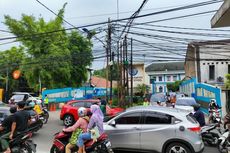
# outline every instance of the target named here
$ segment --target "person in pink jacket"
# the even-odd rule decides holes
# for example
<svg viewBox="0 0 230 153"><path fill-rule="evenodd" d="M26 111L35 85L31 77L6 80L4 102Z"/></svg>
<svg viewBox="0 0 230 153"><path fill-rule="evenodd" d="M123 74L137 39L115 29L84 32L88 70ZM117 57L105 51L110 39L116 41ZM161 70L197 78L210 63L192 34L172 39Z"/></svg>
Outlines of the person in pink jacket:
<svg viewBox="0 0 230 153"><path fill-rule="evenodd" d="M63 129L64 132L73 132L79 129L82 129L80 130L84 133L87 132L87 129L89 121L89 117L87 116L87 112L86 108L82 107L81 106L78 110L78 114L79 118L75 124L74 125L67 128ZM76 145L76 143L72 143L70 142L66 145L65 152L67 153L71 153L71 149ZM78 137L79 136L76 136L76 140ZM81 134L80 132L79 134ZM84 151L85 153L85 150Z"/></svg>

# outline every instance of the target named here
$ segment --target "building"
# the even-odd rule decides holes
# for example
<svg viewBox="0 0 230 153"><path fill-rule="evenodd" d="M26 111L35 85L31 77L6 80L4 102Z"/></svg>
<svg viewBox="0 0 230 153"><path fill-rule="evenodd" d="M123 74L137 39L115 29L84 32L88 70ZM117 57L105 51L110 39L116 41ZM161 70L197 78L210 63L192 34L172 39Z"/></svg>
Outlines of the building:
<svg viewBox="0 0 230 153"><path fill-rule="evenodd" d="M225 0L221 7L219 9L216 13L211 20L211 26L212 28L225 27L230 26L230 0Z"/></svg>
<svg viewBox="0 0 230 153"><path fill-rule="evenodd" d="M130 70L129 72L129 87L131 87L131 74L133 77L133 86L135 92L135 87L137 87L139 83L140 84L144 84L148 86L150 86L149 77L145 71L145 68L144 63L134 63L133 65L133 69L132 74Z"/></svg>
<svg viewBox="0 0 230 153"><path fill-rule="evenodd" d="M172 83L178 80L182 80L185 76L184 66L184 62L180 62L182 61L178 62L169 62L165 63L163 62L153 63L146 67L145 71L149 76L152 89L152 93L164 92L168 92L167 85L167 83Z"/></svg>
<svg viewBox="0 0 230 153"><path fill-rule="evenodd" d="M206 83L217 86L223 86L224 84L226 74L230 73L230 51L229 53L230 47L230 40L219 40L221 41L216 41L196 42L190 43L187 48L187 50L185 62L185 72L186 76L191 77L197 78L197 81L201 83Z"/></svg>

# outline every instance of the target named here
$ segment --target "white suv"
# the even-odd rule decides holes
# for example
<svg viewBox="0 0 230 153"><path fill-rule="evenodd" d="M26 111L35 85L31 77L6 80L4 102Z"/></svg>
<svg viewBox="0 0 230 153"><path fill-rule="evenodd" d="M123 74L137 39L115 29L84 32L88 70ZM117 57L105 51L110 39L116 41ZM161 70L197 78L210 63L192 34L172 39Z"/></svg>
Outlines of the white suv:
<svg viewBox="0 0 230 153"><path fill-rule="evenodd" d="M18 103L20 101L24 101L28 102L30 103L28 104L33 106L35 101L39 104L41 104L41 100L39 100L35 97L30 94L31 93L23 92L13 92L13 96L10 98L9 102L10 104L10 100L13 99L14 99L14 103Z"/></svg>

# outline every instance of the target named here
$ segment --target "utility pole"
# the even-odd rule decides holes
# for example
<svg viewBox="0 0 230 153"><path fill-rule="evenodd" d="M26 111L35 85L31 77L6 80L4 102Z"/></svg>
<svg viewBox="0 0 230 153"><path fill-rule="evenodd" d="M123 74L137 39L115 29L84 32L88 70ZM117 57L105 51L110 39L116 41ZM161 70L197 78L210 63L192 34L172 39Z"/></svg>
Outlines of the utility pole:
<svg viewBox="0 0 230 153"><path fill-rule="evenodd" d="M108 46L107 46L110 58L109 69L110 67L110 99L109 99L111 103L112 101L112 80L113 72L112 74L113 66L113 54L111 50L111 35L112 31L111 33L112 28L111 30L110 17L108 20Z"/></svg>
<svg viewBox="0 0 230 153"><path fill-rule="evenodd" d="M133 102L133 40L131 37L131 56L130 63L130 67L131 71L130 69L131 73L131 101L130 102L132 106Z"/></svg>

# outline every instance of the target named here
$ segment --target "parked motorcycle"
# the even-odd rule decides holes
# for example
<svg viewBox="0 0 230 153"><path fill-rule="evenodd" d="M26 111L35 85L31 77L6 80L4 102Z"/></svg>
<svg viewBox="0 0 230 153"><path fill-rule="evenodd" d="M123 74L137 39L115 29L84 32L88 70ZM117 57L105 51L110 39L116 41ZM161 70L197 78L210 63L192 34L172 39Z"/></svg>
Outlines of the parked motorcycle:
<svg viewBox="0 0 230 153"><path fill-rule="evenodd" d="M42 108L43 113L40 115L39 114L39 119L44 123L42 124L46 124L47 123L49 118L49 114L47 108L45 107Z"/></svg>
<svg viewBox="0 0 230 153"><path fill-rule="evenodd" d="M228 139L229 133L229 132L227 129L218 140L218 149L220 153L230 153L230 143Z"/></svg>
<svg viewBox="0 0 230 153"><path fill-rule="evenodd" d="M32 137L32 132L26 132L24 133L18 134L15 138L9 141L10 142L9 146L10 144L11 153L36 153L36 144L34 144L32 140L29 139ZM2 152L5 150L1 150L2 148L1 149L0 147L0 152Z"/></svg>
<svg viewBox="0 0 230 153"><path fill-rule="evenodd" d="M86 141L85 143L86 153L113 153L113 151L111 147L111 143L108 138L108 137L104 132L97 140L97 142L93 142L93 140ZM65 153L65 147L68 143L72 133L68 133L61 131L63 132L56 133L54 139L53 144L51 148L50 153ZM72 153L77 152L78 148L77 145L70 151L74 152Z"/></svg>
<svg viewBox="0 0 230 153"><path fill-rule="evenodd" d="M201 132L202 139L205 144L207 144L211 146L217 146L219 137L221 137L222 133L220 127L218 127L218 124L212 124L210 125L209 125L202 127Z"/></svg>

